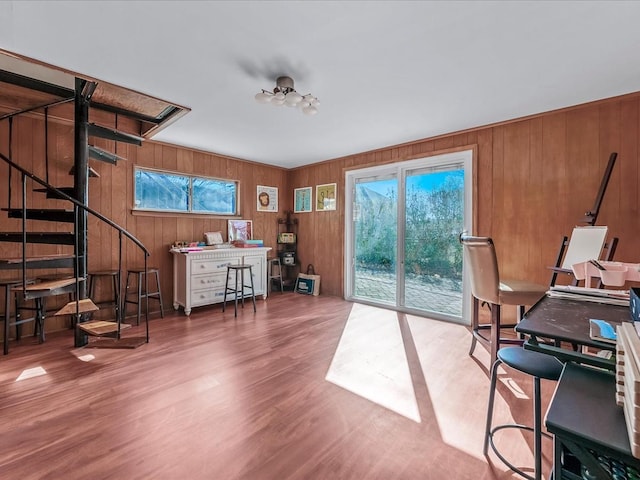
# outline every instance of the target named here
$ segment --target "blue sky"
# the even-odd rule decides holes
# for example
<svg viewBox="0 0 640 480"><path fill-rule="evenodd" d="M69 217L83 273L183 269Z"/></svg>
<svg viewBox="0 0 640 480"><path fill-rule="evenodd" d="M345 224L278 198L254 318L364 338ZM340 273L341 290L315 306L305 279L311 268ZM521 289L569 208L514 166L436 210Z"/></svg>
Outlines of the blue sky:
<svg viewBox="0 0 640 480"><path fill-rule="evenodd" d="M407 177L407 188L415 187L424 190L429 191L433 190L439 186L450 176L463 178L464 174L463 170L457 170L453 171L447 171L411 176ZM388 180L384 180L372 182L366 182L359 184L368 188L376 192L386 196L390 191L397 192L397 182L394 178Z"/></svg>

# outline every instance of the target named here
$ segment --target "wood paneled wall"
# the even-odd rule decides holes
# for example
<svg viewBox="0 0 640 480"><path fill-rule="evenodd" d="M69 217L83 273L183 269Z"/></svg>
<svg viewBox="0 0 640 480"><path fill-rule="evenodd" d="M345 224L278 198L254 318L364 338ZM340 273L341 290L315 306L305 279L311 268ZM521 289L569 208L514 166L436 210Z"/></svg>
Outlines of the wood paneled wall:
<svg viewBox="0 0 640 480"><path fill-rule="evenodd" d="M619 155L597 224L609 226L611 234L620 237L617 260L638 262L639 194L638 144L640 132L640 92L500 124L350 156L287 171L282 169L150 141L139 147L118 145L118 154L129 159L114 166L93 161L92 165L102 176L90 179L90 206L129 230L151 250L150 262L160 267L165 308L172 308L172 267L169 245L175 241L201 240L204 231L226 230L226 220L205 216L153 216L132 214L134 165L215 177L240 180L240 216L254 220L254 235L275 249L276 219L292 206L292 189L327 183L338 183L337 210L299 214L298 253L303 269L311 262L322 277L322 294L342 296L343 292L344 225L344 177L347 170L423 157L456 148L475 148L476 200L474 233L493 237L497 246L502 274L547 282L562 236L568 234L592 205L610 153L616 151ZM35 116L17 118L14 124L13 157L44 178L43 120ZM51 122L49 134L50 177L56 185L72 185L72 178L67 174L73 162L73 128L66 122ZM116 268L118 243L115 235L94 219L89 220L89 268L93 269ZM279 214L258 212L256 208L256 185L279 187ZM29 193L29 200L33 206L55 206L56 200L45 200L42 194ZM0 150L8 154L7 124L0 121ZM143 259L126 243L126 265L138 264ZM15 256L18 250L16 245L0 244L1 256ZM2 216L0 222L4 230L19 229L19 223ZM29 252L55 253L61 247L29 246ZM7 195L5 182L0 182L0 201L4 207ZM48 225L43 222L42 229L65 230L65 226ZM98 146L114 149L113 142L99 141Z"/></svg>
<svg viewBox="0 0 640 480"><path fill-rule="evenodd" d="M528 278L545 284L550 278L549 266L553 265L563 235L568 235L593 205L610 153L615 151L619 154L597 223L609 226L610 234L620 239L616 260L634 262L640 261L638 234L640 230L638 153L640 94L632 94L486 127L350 156L292 170L290 174L291 189L336 182L338 186L338 209L333 212L314 212L299 215L299 254L303 264L313 263L322 278L322 294L343 295L344 223L344 203L345 171L424 157L455 148L476 148L475 172L478 188L475 206L477 222L474 233L493 237L498 252L501 274L514 278Z"/></svg>

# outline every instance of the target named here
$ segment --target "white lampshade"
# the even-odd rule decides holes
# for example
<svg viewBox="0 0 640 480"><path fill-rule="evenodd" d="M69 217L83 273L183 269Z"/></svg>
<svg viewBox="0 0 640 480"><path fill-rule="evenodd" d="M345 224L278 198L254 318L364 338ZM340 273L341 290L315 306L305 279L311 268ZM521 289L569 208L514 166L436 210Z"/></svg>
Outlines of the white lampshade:
<svg viewBox="0 0 640 480"><path fill-rule="evenodd" d="M303 108L302 110L304 114L309 115L314 115L318 113L318 112L317 108L311 105L308 106Z"/></svg>
<svg viewBox="0 0 640 480"><path fill-rule="evenodd" d="M285 100L285 95L281 92L279 92L274 95L272 99L271 104L278 106L280 106L284 104Z"/></svg>
<svg viewBox="0 0 640 480"><path fill-rule="evenodd" d="M318 107L320 103L316 97L310 94L302 95L294 89L294 83L292 78L285 76L281 76L276 79L276 86L273 90L273 94L269 91L264 89L259 93L255 95L255 100L259 103L268 103L277 106L285 105L289 107L298 107L307 115L314 115L318 113Z"/></svg>
<svg viewBox="0 0 640 480"><path fill-rule="evenodd" d="M285 103L289 106L295 106L302 100L302 96L300 94L295 91L289 91L291 92L287 93L285 99Z"/></svg>
<svg viewBox="0 0 640 480"><path fill-rule="evenodd" d="M259 93L255 95L255 100L259 103L269 103L271 100L273 96L264 92L259 92Z"/></svg>

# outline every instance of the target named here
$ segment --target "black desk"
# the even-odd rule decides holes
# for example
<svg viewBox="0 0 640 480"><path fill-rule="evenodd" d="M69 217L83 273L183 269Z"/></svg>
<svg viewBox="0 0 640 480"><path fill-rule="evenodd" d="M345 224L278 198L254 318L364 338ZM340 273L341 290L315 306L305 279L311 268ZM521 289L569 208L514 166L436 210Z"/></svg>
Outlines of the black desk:
<svg viewBox="0 0 640 480"><path fill-rule="evenodd" d="M562 449L567 449L597 478L609 479L614 478L605 471L591 451L622 462L631 468L640 469L640 460L632 456L622 407L617 405L615 399L615 378L612 373L570 363L566 363L547 414L546 425L548 431L554 435L554 480L567 479L581 479L580 473L573 472L568 462L562 463Z"/></svg>
<svg viewBox="0 0 640 480"><path fill-rule="evenodd" d="M549 297L545 296L534 305L525 315L515 328L516 332L527 335L528 339L525 343L525 348L538 351L556 356L562 361L572 361L608 369L615 370L615 365L613 361L571 350L567 348L560 348L560 342L594 347L598 349L614 351L615 345L592 340L589 335L589 318L600 319L611 323L614 327L624 321L630 321L629 307ZM554 341L555 345L544 344L540 339L549 339Z"/></svg>

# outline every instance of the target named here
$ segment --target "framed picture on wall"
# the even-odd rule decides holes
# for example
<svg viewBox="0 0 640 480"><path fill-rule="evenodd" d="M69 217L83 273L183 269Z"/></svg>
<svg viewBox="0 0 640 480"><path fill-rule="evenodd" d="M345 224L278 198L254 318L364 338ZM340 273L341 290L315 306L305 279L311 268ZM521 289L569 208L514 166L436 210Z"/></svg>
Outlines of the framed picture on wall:
<svg viewBox="0 0 640 480"><path fill-rule="evenodd" d="M312 211L312 187L294 188L294 213L304 213Z"/></svg>
<svg viewBox="0 0 640 480"><path fill-rule="evenodd" d="M278 213L278 187L273 187L257 185L257 211L274 212Z"/></svg>
<svg viewBox="0 0 640 480"><path fill-rule="evenodd" d="M316 206L316 211L327 211L336 210L337 183L333 183L331 184L324 184L316 186L316 198L315 202Z"/></svg>
<svg viewBox="0 0 640 480"><path fill-rule="evenodd" d="M252 231L252 220L228 220L228 242L239 241L253 240Z"/></svg>

